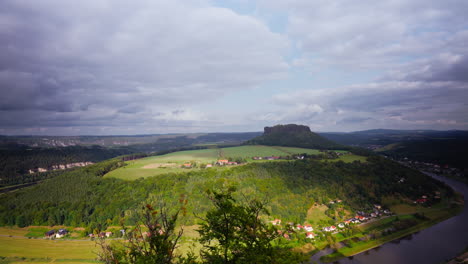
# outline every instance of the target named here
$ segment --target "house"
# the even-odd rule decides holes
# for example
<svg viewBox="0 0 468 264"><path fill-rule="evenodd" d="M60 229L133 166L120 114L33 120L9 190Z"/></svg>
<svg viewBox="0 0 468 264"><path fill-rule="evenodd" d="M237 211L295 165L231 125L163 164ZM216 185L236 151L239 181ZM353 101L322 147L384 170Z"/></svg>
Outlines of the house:
<svg viewBox="0 0 468 264"><path fill-rule="evenodd" d="M100 232L98 235L99 238L103 238L107 236L106 235L105 232Z"/></svg>
<svg viewBox="0 0 468 264"><path fill-rule="evenodd" d="M309 232L313 231L313 229L311 225L305 225L304 227L304 231L305 229L308 233Z"/></svg>
<svg viewBox="0 0 468 264"><path fill-rule="evenodd" d="M349 225L351 222L351 220L346 220L345 219L344 224Z"/></svg>
<svg viewBox="0 0 468 264"><path fill-rule="evenodd" d="M46 238L50 238L54 236L56 232L55 230L51 230L47 232L46 231L45 236Z"/></svg>
<svg viewBox="0 0 468 264"><path fill-rule="evenodd" d="M108 239L111 235L112 236L113 233L111 232L105 232L105 235Z"/></svg>
<svg viewBox="0 0 468 264"><path fill-rule="evenodd" d="M65 229L59 229L55 236L57 237L55 238L61 238L68 234L68 231Z"/></svg>
<svg viewBox="0 0 468 264"><path fill-rule="evenodd" d="M418 200L417 198L416 203L423 203L427 202L427 199L423 198L419 199Z"/></svg>
<svg viewBox="0 0 468 264"><path fill-rule="evenodd" d="M315 234L311 232L309 232L306 234L306 238L313 239L315 236Z"/></svg>
<svg viewBox="0 0 468 264"><path fill-rule="evenodd" d="M191 168L192 166L192 164L190 163L185 163L184 162L183 167L187 168Z"/></svg>
<svg viewBox="0 0 468 264"><path fill-rule="evenodd" d="M223 165L228 164L229 161L227 160L218 160L217 163L219 165Z"/></svg>
<svg viewBox="0 0 468 264"><path fill-rule="evenodd" d="M296 226L297 231L298 230L300 230L304 228L302 225L298 224Z"/></svg>
<svg viewBox="0 0 468 264"><path fill-rule="evenodd" d="M236 165L239 163L235 162L229 162L226 164L231 165Z"/></svg>
<svg viewBox="0 0 468 264"><path fill-rule="evenodd" d="M251 159L256 160L262 160L262 157L254 157Z"/></svg>
<svg viewBox="0 0 468 264"><path fill-rule="evenodd" d="M271 222L273 225L280 225L281 224L281 220L280 219L276 219Z"/></svg>
<svg viewBox="0 0 468 264"><path fill-rule="evenodd" d="M330 227L329 228L330 231L335 231L336 230L336 226L332 226Z"/></svg>
<svg viewBox="0 0 468 264"><path fill-rule="evenodd" d="M377 209L381 209L381 205L375 204L374 203L374 207Z"/></svg>
<svg viewBox="0 0 468 264"><path fill-rule="evenodd" d="M339 228L343 228L346 226L342 223L339 223L338 226Z"/></svg>
<svg viewBox="0 0 468 264"><path fill-rule="evenodd" d="M204 167L209 168L210 168L214 165L211 164L208 164Z"/></svg>

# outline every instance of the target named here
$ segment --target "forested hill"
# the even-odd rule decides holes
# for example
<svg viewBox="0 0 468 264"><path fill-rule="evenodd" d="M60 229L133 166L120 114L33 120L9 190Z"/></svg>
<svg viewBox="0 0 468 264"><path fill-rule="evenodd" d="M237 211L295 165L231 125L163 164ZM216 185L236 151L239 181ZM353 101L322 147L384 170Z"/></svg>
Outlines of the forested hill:
<svg viewBox="0 0 468 264"><path fill-rule="evenodd" d="M343 148L342 146L317 134L312 132L308 126L292 124L286 125L278 125L271 127L265 127L263 135L257 137L250 140L245 143L247 144L262 145L279 146L300 147L307 148L328 149L332 149Z"/></svg>
<svg viewBox="0 0 468 264"><path fill-rule="evenodd" d="M18 145L8 145L0 148L0 186L3 186L33 182L38 178L35 174L31 175L28 170L35 170L41 168L46 170L50 170L52 166L80 162L98 162L118 156L128 154L133 152L128 148L106 148L98 146L76 146L56 148L34 148Z"/></svg>
<svg viewBox="0 0 468 264"><path fill-rule="evenodd" d="M197 224L197 219L193 214L202 215L209 209L211 203L206 195L206 189L217 190L232 186L236 188L239 199L252 197L270 201L268 205L273 217L279 217L284 220L299 222L305 221L308 209L315 204L328 205L326 213L331 219L341 220L359 210L373 210L373 203L386 204L385 197L397 197L404 203L441 190L443 196L450 195L450 190L428 177L391 161L378 157L369 157L367 162L357 162L351 163L304 160L252 163L222 170L210 169L160 175L132 181L126 181L113 178L101 178L104 173L123 165L122 161L115 159L70 171L35 186L0 196L0 225L61 225L86 227L90 230L103 229L110 225L118 225L123 220L132 225L136 219L134 210L146 204L164 200L169 204L176 203L181 194L188 198L187 211L182 224ZM329 202L338 199L343 200L339 205L331 206ZM406 180L404 184L399 182L402 178Z"/></svg>

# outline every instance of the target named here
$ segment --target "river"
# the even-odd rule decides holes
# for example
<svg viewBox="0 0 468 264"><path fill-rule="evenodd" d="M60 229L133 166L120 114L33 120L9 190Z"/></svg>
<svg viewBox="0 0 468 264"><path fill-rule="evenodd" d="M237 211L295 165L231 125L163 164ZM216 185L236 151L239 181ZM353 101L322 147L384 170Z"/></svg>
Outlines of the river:
<svg viewBox="0 0 468 264"><path fill-rule="evenodd" d="M444 177L439 176L431 173L424 173L434 178L445 183L464 196L465 206L460 214L414 234L407 238L387 243L379 247L356 255L352 257L340 259L338 263L343 264L406 264L417 264L421 263L426 264L432 264L442 263L454 257L468 246L468 186L463 183ZM328 249L319 252L312 257L310 263L323 263L319 261L320 256L328 254L333 251Z"/></svg>

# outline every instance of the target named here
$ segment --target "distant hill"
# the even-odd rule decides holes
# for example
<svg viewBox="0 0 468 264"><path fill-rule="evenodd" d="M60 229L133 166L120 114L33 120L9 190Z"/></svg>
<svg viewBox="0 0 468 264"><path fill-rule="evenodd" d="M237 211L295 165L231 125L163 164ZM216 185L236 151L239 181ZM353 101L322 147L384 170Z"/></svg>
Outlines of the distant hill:
<svg viewBox="0 0 468 264"><path fill-rule="evenodd" d="M423 130L401 130L376 129L370 130L345 133L320 133L320 135L330 140L343 144L371 149L375 150L382 154L397 159L407 158L412 160L453 166L459 168L468 168L468 131L453 130L447 131Z"/></svg>
<svg viewBox="0 0 468 264"><path fill-rule="evenodd" d="M257 137L250 140L246 142L246 144L267 145L274 146L278 146L301 147L306 148L327 149L331 149L340 148L340 145L317 134L312 132L308 126L292 124L286 125L278 125L271 127L265 127L263 135Z"/></svg>

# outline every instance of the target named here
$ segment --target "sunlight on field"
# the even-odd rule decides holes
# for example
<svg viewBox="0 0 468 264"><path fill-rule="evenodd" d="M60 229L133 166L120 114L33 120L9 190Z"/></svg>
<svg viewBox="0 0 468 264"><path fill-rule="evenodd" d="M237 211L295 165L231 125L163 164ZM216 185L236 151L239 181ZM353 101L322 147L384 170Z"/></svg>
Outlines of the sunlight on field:
<svg viewBox="0 0 468 264"><path fill-rule="evenodd" d="M35 239L12 237L6 237L0 236L0 256L9 257L41 258L80 260L92 260L96 258L95 252L97 249L93 241L85 240L57 240Z"/></svg>
<svg viewBox="0 0 468 264"><path fill-rule="evenodd" d="M325 205L318 205L316 206L312 206L307 212L307 220L310 221L317 223L321 220L330 220L330 219L325 213L325 211L329 208Z"/></svg>
<svg viewBox="0 0 468 264"><path fill-rule="evenodd" d="M288 147L250 145L248 146L243 146L223 148L214 148L198 150L181 151L158 156L154 156L126 162L126 166L110 172L104 176L128 180L135 180L142 177L150 177L168 173L178 173L204 169L200 168L182 168L183 163L198 164L213 164L219 159L232 158L230 159L242 158L248 161L253 161L252 157L281 156L291 156L297 154L301 154L305 153L311 155L320 154L319 150L311 149ZM346 162L351 162L355 160L364 160L364 157L353 155L345 155L336 160L342 160ZM226 169L222 167L216 167L215 169Z"/></svg>

